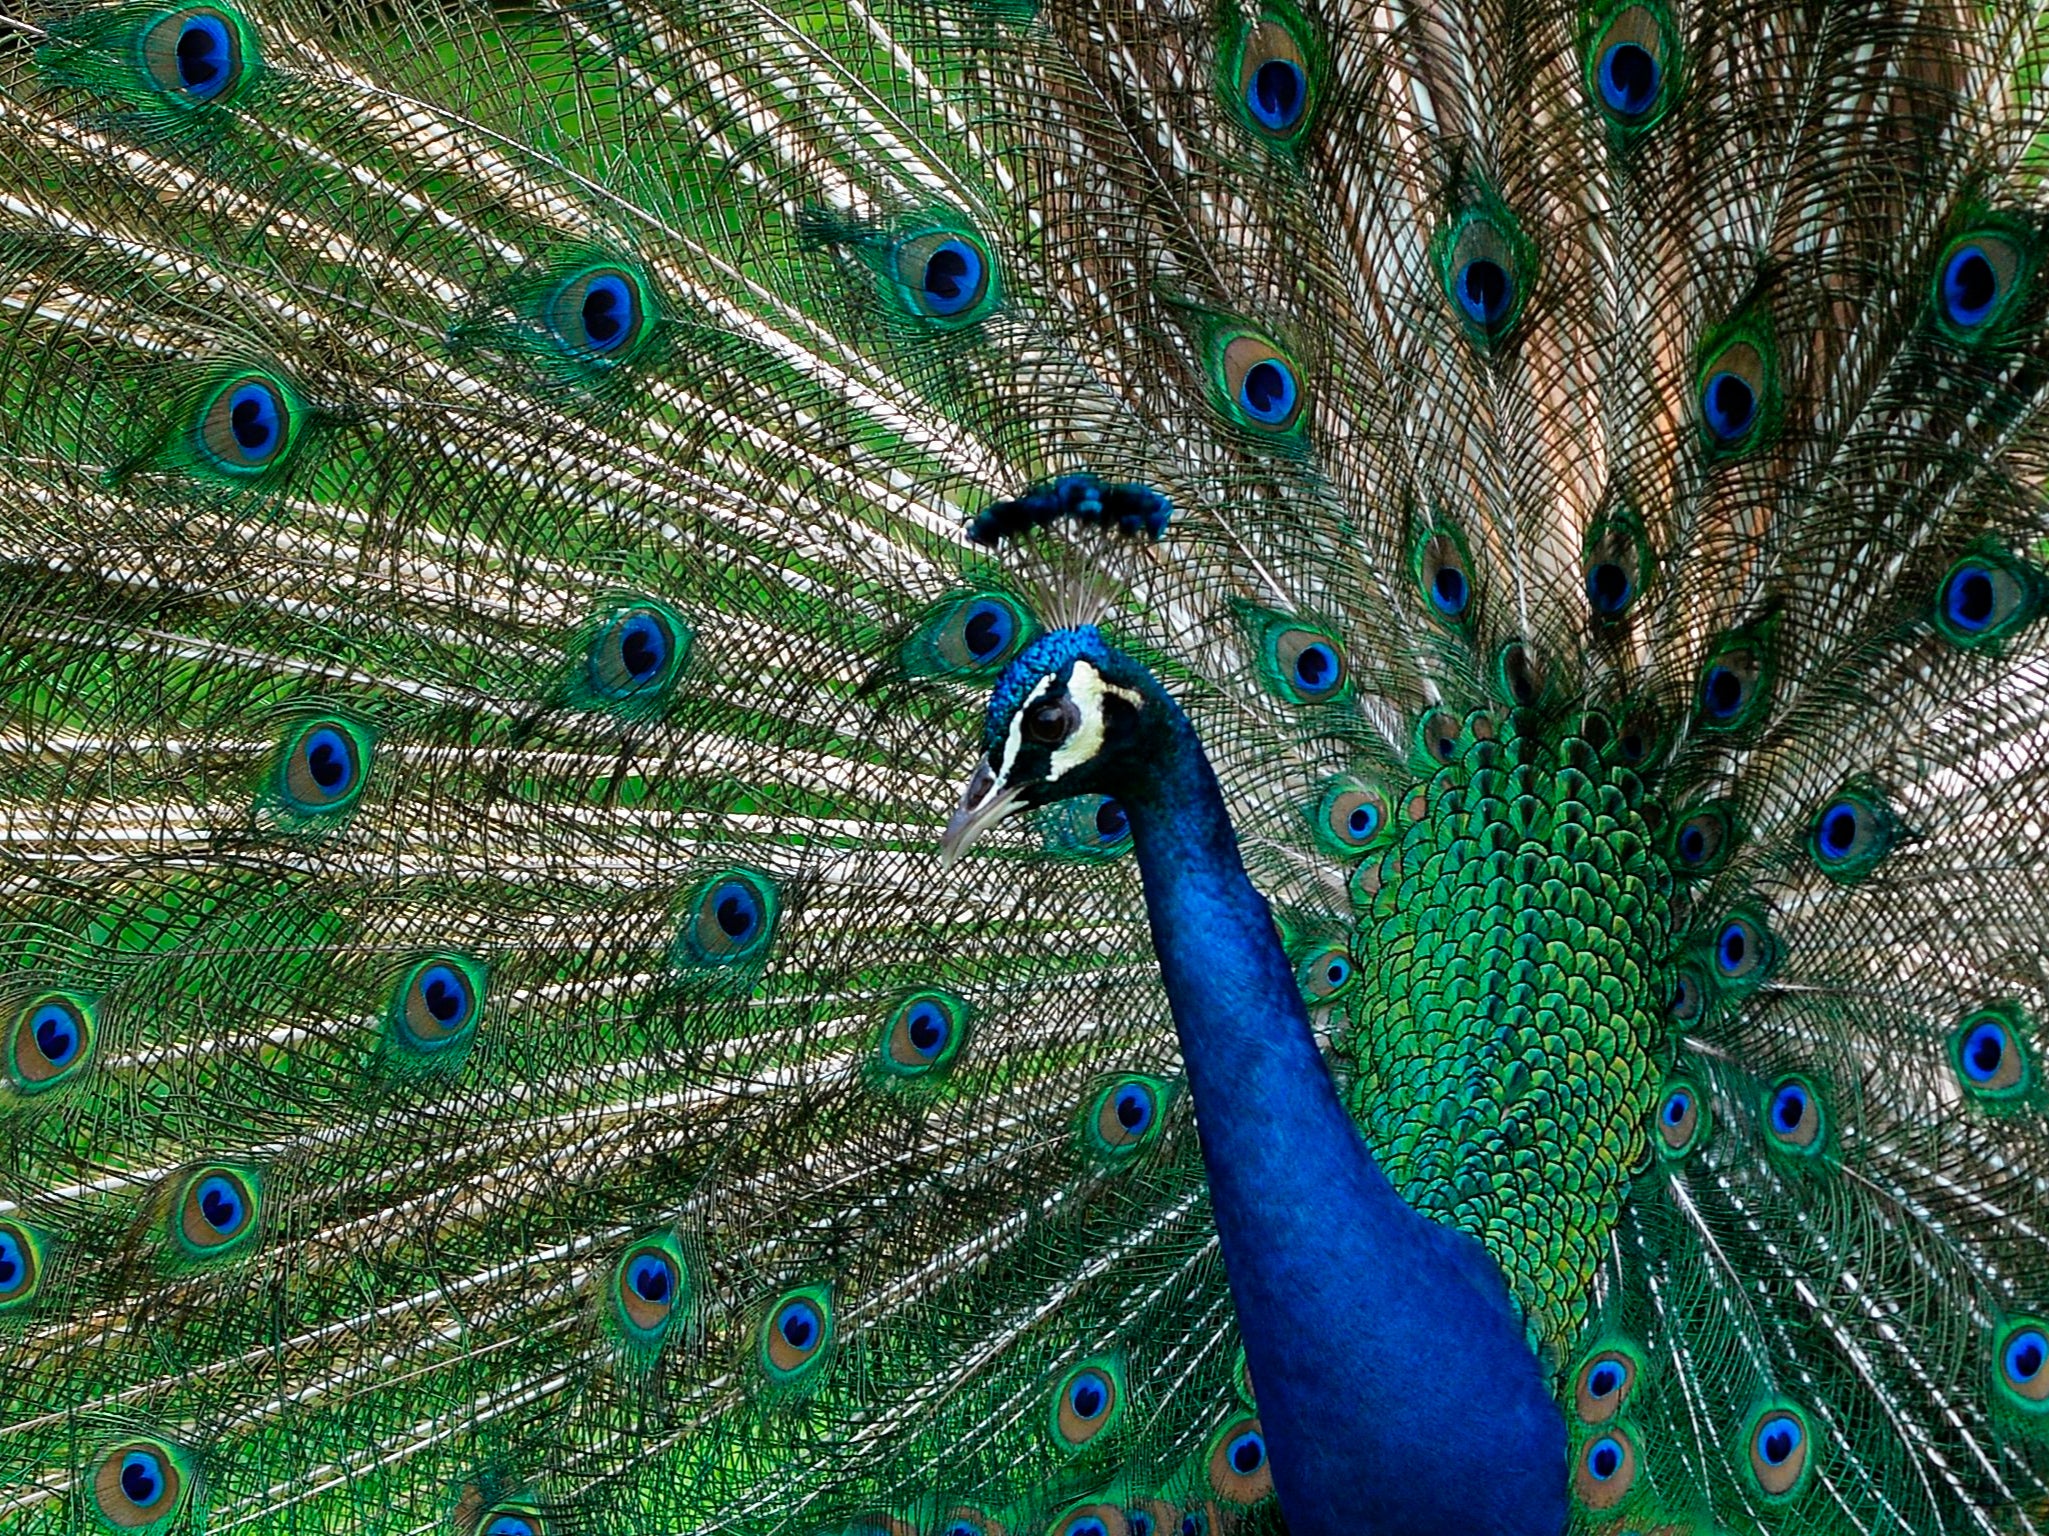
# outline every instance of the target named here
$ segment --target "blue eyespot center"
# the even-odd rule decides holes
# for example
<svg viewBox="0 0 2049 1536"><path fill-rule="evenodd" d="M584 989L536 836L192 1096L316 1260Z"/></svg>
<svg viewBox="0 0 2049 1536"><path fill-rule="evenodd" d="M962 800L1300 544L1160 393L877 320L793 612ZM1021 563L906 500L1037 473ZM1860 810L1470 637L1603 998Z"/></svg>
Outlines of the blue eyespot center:
<svg viewBox="0 0 2049 1536"><path fill-rule="evenodd" d="M1605 1398L1613 1393L1620 1387L1622 1380L1622 1369L1611 1361L1605 1361L1595 1366L1588 1376L1588 1390L1591 1396L1597 1399Z"/></svg>
<svg viewBox="0 0 2049 1536"><path fill-rule="evenodd" d="M1992 624L1996 610L1996 588L1991 572L1982 566L1967 564L1956 569L1949 578L1944 594L1945 611L1952 624L1969 633L1980 633Z"/></svg>
<svg viewBox="0 0 2049 1536"><path fill-rule="evenodd" d="M944 1011L935 1003L921 1002L913 1008L905 1022L907 1035L914 1050L927 1059L936 1058L945 1048L951 1033L951 1023Z"/></svg>
<svg viewBox="0 0 2049 1536"><path fill-rule="evenodd" d="M1097 1517L1090 1516L1074 1520L1067 1528L1067 1536L1108 1536L1107 1525Z"/></svg>
<svg viewBox="0 0 2049 1536"><path fill-rule="evenodd" d="M1832 860L1839 860L1848 855L1855 843L1859 822L1855 806L1840 802L1826 809L1821 820L1817 842L1823 857Z"/></svg>
<svg viewBox="0 0 2049 1536"><path fill-rule="evenodd" d="M535 1536L535 1529L533 1523L525 1517L516 1515L500 1515L489 1522L483 1536Z"/></svg>
<svg viewBox="0 0 2049 1536"><path fill-rule="evenodd" d="M928 257L922 275L922 294L924 302L932 313L943 317L958 314L974 303L983 281L983 258L973 247L960 239L947 239L934 248Z"/></svg>
<svg viewBox="0 0 2049 1536"><path fill-rule="evenodd" d="M1364 839L1377 830L1379 823L1378 809L1370 803L1363 803L1352 810L1347 822L1348 830L1356 837Z"/></svg>
<svg viewBox="0 0 2049 1536"><path fill-rule="evenodd" d="M1771 1117L1774 1127L1783 1134L1790 1134L1800 1128L1808 1113L1810 1105L1809 1095L1799 1085L1786 1085L1777 1090L1772 1101Z"/></svg>
<svg viewBox="0 0 2049 1536"><path fill-rule="evenodd" d="M1683 830L1679 839L1678 850L1683 861L1689 864L1696 864L1705 860L1707 849L1707 837L1704 829L1696 825L1690 825Z"/></svg>
<svg viewBox="0 0 2049 1536"><path fill-rule="evenodd" d="M1271 425L1284 423L1294 411L1298 390L1292 370L1276 358L1268 358L1254 364L1246 370L1240 385L1240 404L1255 420Z"/></svg>
<svg viewBox="0 0 2049 1536"><path fill-rule="evenodd" d="M1666 1098L1662 1111L1662 1117L1667 1125L1675 1127L1683 1124L1692 1107L1691 1096L1684 1090L1675 1090ZM1597 1374L1611 1368L1604 1366L1597 1369ZM1595 1395L1602 1395L1597 1387Z"/></svg>
<svg viewBox="0 0 2049 1536"><path fill-rule="evenodd" d="M244 459L251 464L261 463L274 455L282 440L283 414L279 397L266 385L250 381L232 392L228 405L229 428Z"/></svg>
<svg viewBox="0 0 2049 1536"><path fill-rule="evenodd" d="M307 775L320 794L329 799L339 798L349 790L354 774L353 757L348 744L340 732L332 728L323 727L309 734L303 748Z"/></svg>
<svg viewBox="0 0 2049 1536"><path fill-rule="evenodd" d="M0 1230L0 1294L5 1294L20 1284L27 1272L27 1264L22 1244L11 1231Z"/></svg>
<svg viewBox="0 0 2049 1536"><path fill-rule="evenodd" d="M1270 59L1261 64L1252 74L1246 89L1246 106L1260 125L1272 132L1286 132L1299 121L1307 101L1307 83L1305 74L1298 64L1290 60Z"/></svg>
<svg viewBox="0 0 2049 1536"><path fill-rule="evenodd" d="M649 615L637 614L627 620L620 632L621 660L636 683L644 683L652 679L660 672L667 661L669 642L660 625Z"/></svg>
<svg viewBox="0 0 2049 1536"><path fill-rule="evenodd" d="M1704 699L1709 713L1717 719L1728 720L1738 714L1743 704L1745 691L1743 681L1737 672L1726 666L1719 665L1710 669L1704 682Z"/></svg>
<svg viewBox="0 0 2049 1536"><path fill-rule="evenodd" d="M243 1198L230 1181L215 1175L203 1181L197 1193L197 1201L201 1215L210 1226L223 1235L231 1234L243 1224L246 1208Z"/></svg>
<svg viewBox="0 0 2049 1536"><path fill-rule="evenodd" d="M1942 282L1942 300L1948 319L1959 326L1970 330L1984 324L1996 307L2000 296L1997 271L1983 249L1976 245L1965 245L1953 253L1945 267Z"/></svg>
<svg viewBox="0 0 2049 1536"><path fill-rule="evenodd" d="M1740 922L1731 922L1722 929L1717 942L1717 962L1724 974L1735 975L1745 968L1751 949L1750 936L1746 925Z"/></svg>
<svg viewBox="0 0 2049 1536"><path fill-rule="evenodd" d="M1083 1420L1092 1420L1101 1415L1108 1406L1109 1393L1101 1377L1093 1372L1086 1372L1074 1381L1069 1390L1069 1405L1076 1416Z"/></svg>
<svg viewBox="0 0 2049 1536"><path fill-rule="evenodd" d="M163 1494L165 1483L164 1472L160 1458L151 1451L133 1450L124 1457L119 1477L119 1484L124 1497L137 1506L147 1508Z"/></svg>
<svg viewBox="0 0 2049 1536"><path fill-rule="evenodd" d="M1339 662L1334 649L1326 643L1316 642L1302 648L1294 662L1295 682L1306 692L1315 693L1324 691L1334 683L1339 673Z"/></svg>
<svg viewBox="0 0 2049 1536"><path fill-rule="evenodd" d="M175 48L176 69L180 86L195 99L206 100L218 94L229 84L232 61L231 43L225 22L213 16L201 15L187 19L180 29Z"/></svg>
<svg viewBox="0 0 2049 1536"><path fill-rule="evenodd" d="M647 1302L658 1305L667 1303L673 1295L674 1283L669 1264L658 1255L644 1254L635 1260L629 1271L628 1282L637 1295Z"/></svg>
<svg viewBox="0 0 2049 1536"><path fill-rule="evenodd" d="M1775 1467L1783 1466L1799 1449L1803 1436L1799 1424L1789 1416L1778 1415L1767 1419L1758 1429L1756 1443L1758 1455L1766 1464Z"/></svg>
<svg viewBox="0 0 2049 1536"><path fill-rule="evenodd" d="M1199 1513L1191 1512L1182 1516L1177 1529L1177 1536L1205 1536L1206 1523Z"/></svg>
<svg viewBox="0 0 2049 1536"><path fill-rule="evenodd" d="M1227 1447L1226 1458L1232 1468L1241 1476L1249 1476L1257 1472L1266 1461L1266 1450L1262 1436L1258 1433L1247 1431L1234 1438Z"/></svg>
<svg viewBox="0 0 2049 1536"><path fill-rule="evenodd" d="M754 933L761 920L760 905L755 895L744 883L728 882L715 891L712 901L714 918L722 932L736 944L743 943Z"/></svg>
<svg viewBox="0 0 2049 1536"><path fill-rule="evenodd" d="M1128 1536L1154 1536L1154 1522L1150 1514L1140 1509L1131 1509L1124 1512L1128 1530Z"/></svg>
<svg viewBox="0 0 2049 1536"><path fill-rule="evenodd" d="M75 1057L80 1045L79 1031L70 1011L51 1003L37 1010L31 1022L33 1038L38 1049L53 1067L64 1067Z"/></svg>
<svg viewBox="0 0 2049 1536"><path fill-rule="evenodd" d="M1704 411L1710 431L1723 442L1733 442L1746 435L1754 423L1757 412L1757 395L1751 384L1735 373L1724 371L1711 375L1703 394Z"/></svg>
<svg viewBox="0 0 2049 1536"><path fill-rule="evenodd" d="M2010 1381L2024 1385L2033 1382L2049 1364L2049 1342L2039 1330L2028 1328L2016 1333L2007 1344L2004 1357L2004 1369Z"/></svg>
<svg viewBox="0 0 2049 1536"><path fill-rule="evenodd" d="M801 1300L788 1303L778 1315L775 1327L785 1342L793 1349L802 1352L812 1347L820 1334L820 1319L816 1309L810 1302Z"/></svg>
<svg viewBox="0 0 2049 1536"><path fill-rule="evenodd" d="M607 352L619 346L630 334L634 303L633 294L622 277L606 274L593 278L587 286L580 311L584 342L592 351Z"/></svg>
<svg viewBox="0 0 2049 1536"><path fill-rule="evenodd" d="M979 662L984 662L1006 650L1014 637L1015 623L1011 613L1004 605L988 601L975 603L968 611L963 627L963 638L970 653Z"/></svg>
<svg viewBox="0 0 2049 1536"><path fill-rule="evenodd" d="M1341 957L1335 957L1329 963L1326 969L1326 982L1334 990L1349 980L1351 973L1350 962Z"/></svg>
<svg viewBox="0 0 2049 1536"><path fill-rule="evenodd" d="M1500 322L1509 310L1512 298L1512 284L1508 273L1501 263L1481 256L1468 262L1459 270L1455 287L1461 307L1470 320L1483 327L1491 328Z"/></svg>
<svg viewBox="0 0 2049 1536"><path fill-rule="evenodd" d="M429 1014L444 1028L453 1029L461 1024L469 1011L470 1000L468 987L454 969L445 965L433 965L420 974L417 985L421 1000Z"/></svg>
<svg viewBox="0 0 2049 1536"><path fill-rule="evenodd" d="M1449 564L1438 567L1431 584L1431 596L1434 605L1446 616L1455 617L1465 611L1470 595L1470 584L1464 572Z"/></svg>
<svg viewBox="0 0 2049 1536"><path fill-rule="evenodd" d="M1130 1134L1138 1135L1148 1128L1153 1116L1152 1095L1135 1086L1121 1090L1114 1101L1114 1113L1119 1124Z"/></svg>
<svg viewBox="0 0 2049 1536"><path fill-rule="evenodd" d="M1587 577L1587 589L1591 605L1600 613L1610 615L1618 613L1627 605L1632 594L1631 583L1625 569L1614 561L1596 563L1589 571Z"/></svg>
<svg viewBox="0 0 2049 1536"><path fill-rule="evenodd" d="M1960 1055L1965 1072L1973 1081L1983 1084L1991 1081L1999 1074L2007 1049L2007 1034L2003 1026L1988 1020L1974 1028L1965 1040Z"/></svg>
<svg viewBox="0 0 2049 1536"><path fill-rule="evenodd" d="M1625 1456L1620 1443L1612 1436L1604 1436L1589 1445L1585 1460L1586 1467L1590 1475L1598 1481L1608 1481L1621 1469Z"/></svg>
<svg viewBox="0 0 2049 1536"><path fill-rule="evenodd" d="M1661 70L1657 60L1650 51L1637 43L1624 41L1612 44L1600 56L1598 75L1602 99L1611 111L1622 117L1636 117L1647 111L1655 102L1660 86Z"/></svg>

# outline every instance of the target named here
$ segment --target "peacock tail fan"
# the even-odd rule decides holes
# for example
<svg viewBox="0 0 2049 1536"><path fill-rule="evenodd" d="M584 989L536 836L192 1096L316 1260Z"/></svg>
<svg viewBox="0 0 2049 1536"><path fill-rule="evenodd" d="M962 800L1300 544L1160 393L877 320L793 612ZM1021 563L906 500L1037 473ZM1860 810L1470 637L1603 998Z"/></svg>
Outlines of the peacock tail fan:
<svg viewBox="0 0 2049 1536"><path fill-rule="evenodd" d="M1198 725L1360 1127L1398 1189L1500 1263L1571 1424L1575 1531L2002 1533L2049 1531L2049 630L2041 17L2010 4L1424 4L558 0L148 1L0 16L0 1507L8 1530L1145 1536L1272 1521L1270 1481L1122 810L1108 801L1038 811L951 871L937 849L992 681L1067 600L965 530L1005 500L1145 486L1173 516L1141 560L1072 545L1109 632L1162 674ZM1391 1414L1429 1382L1368 1382Z"/></svg>

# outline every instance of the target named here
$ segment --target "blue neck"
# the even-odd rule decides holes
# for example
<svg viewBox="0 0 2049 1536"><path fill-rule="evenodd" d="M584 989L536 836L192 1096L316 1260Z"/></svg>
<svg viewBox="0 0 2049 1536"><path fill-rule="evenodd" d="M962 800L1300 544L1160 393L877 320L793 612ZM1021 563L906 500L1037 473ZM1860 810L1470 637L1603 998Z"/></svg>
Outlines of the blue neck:
<svg viewBox="0 0 2049 1536"><path fill-rule="evenodd" d="M1565 1527L1567 1480L1563 1422L1498 1271L1476 1240L1414 1213L1384 1177L1334 1090L1266 903L1247 879L1217 782L1184 715L1169 701L1150 713L1146 782L1116 789L1129 815L1154 938L1189 1077L1212 1202L1282 1510L1293 1536L1384 1536L1398 1532L1555 1536Z"/></svg>

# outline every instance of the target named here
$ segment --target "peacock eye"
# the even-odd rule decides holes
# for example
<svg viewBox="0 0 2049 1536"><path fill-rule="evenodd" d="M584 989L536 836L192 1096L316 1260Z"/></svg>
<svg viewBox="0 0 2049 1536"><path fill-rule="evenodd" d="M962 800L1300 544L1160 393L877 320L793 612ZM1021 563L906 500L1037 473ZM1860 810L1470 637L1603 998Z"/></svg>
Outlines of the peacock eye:
<svg viewBox="0 0 2049 1536"><path fill-rule="evenodd" d="M232 473L251 476L280 460L293 439L297 424L292 401L280 385L262 374L248 373L230 380L215 393L198 419L198 442L203 456L211 463Z"/></svg>
<svg viewBox="0 0 2049 1536"><path fill-rule="evenodd" d="M884 1023L881 1042L881 1067L894 1078L914 1078L945 1071L957 1054L969 1012L966 1002L947 993L925 991L913 994L898 1003Z"/></svg>
<svg viewBox="0 0 2049 1536"><path fill-rule="evenodd" d="M1599 82L1603 102L1620 118L1640 117L1655 100L1660 84L1660 70L1656 59L1640 44L1624 41L1612 44L1602 53L1599 63Z"/></svg>
<svg viewBox="0 0 2049 1536"><path fill-rule="evenodd" d="M1123 1394L1120 1369L1114 1361L1080 1365L1066 1376L1056 1391L1051 1426L1060 1446L1070 1452L1080 1451L1101 1437L1121 1414Z"/></svg>
<svg viewBox="0 0 2049 1536"><path fill-rule="evenodd" d="M761 1359L772 1381L788 1387L815 1375L824 1362L834 1329L829 1294L818 1288L808 1288L787 1294L767 1313L761 1341Z"/></svg>
<svg viewBox="0 0 2049 1536"><path fill-rule="evenodd" d="M637 348L649 325L645 294L639 279L625 268L604 266L580 271L566 280L550 299L547 314L548 326L561 345L573 354L593 360L616 361Z"/></svg>
<svg viewBox="0 0 2049 1536"><path fill-rule="evenodd" d="M1207 1470L1210 1489L1235 1505L1249 1505L1269 1495L1273 1486L1263 1433L1256 1419L1241 1417L1225 1425L1211 1442Z"/></svg>
<svg viewBox="0 0 2049 1536"><path fill-rule="evenodd" d="M2037 1322L2017 1320L2005 1327L2004 1336L1995 1346L1999 1381L2018 1401L2018 1405L2031 1412L2040 1412L2049 1407L2049 1336Z"/></svg>
<svg viewBox="0 0 2049 1536"><path fill-rule="evenodd" d="M1575 1388L1574 1405L1580 1419L1588 1423L1601 1423L1612 1419L1624 1404L1634 1384L1635 1364L1631 1356L1617 1349L1608 1349L1590 1358L1581 1369Z"/></svg>
<svg viewBox="0 0 2049 1536"><path fill-rule="evenodd" d="M2031 1065L2020 1033L2023 1017L2008 1005L1969 1013L1949 1036L1950 1061L1962 1088L1975 1099L1994 1101L2022 1097L2031 1085Z"/></svg>
<svg viewBox="0 0 2049 1536"><path fill-rule="evenodd" d="M10 1075L21 1090L32 1094L55 1086L74 1076L90 1057L93 1038L92 1012L84 1001L64 994L53 994L35 999L20 1011L5 1058Z"/></svg>
<svg viewBox="0 0 2049 1536"><path fill-rule="evenodd" d="M1673 55L1678 39L1668 20L1646 5L1629 5L1616 10L1596 34L1588 56L1588 77L1597 106L1614 126L1626 130L1644 127L1658 115L1669 90Z"/></svg>
<svg viewBox="0 0 2049 1536"><path fill-rule="evenodd" d="M1435 612L1446 619L1457 620L1465 617L1471 601L1472 589L1463 552L1456 540L1446 533L1439 532L1427 537L1418 556L1418 576L1423 589Z"/></svg>
<svg viewBox="0 0 2049 1536"><path fill-rule="evenodd" d="M1815 1154L1823 1150L1825 1125L1822 1106L1816 1095L1805 1083L1788 1078L1773 1086L1767 1101L1766 1110L1767 1129L1775 1145L1784 1150L1804 1154Z"/></svg>
<svg viewBox="0 0 2049 1536"><path fill-rule="evenodd" d="M1954 340L1973 340L1997 328L1993 325L2010 308L2028 273L2024 249L1995 229L1966 234L1951 244L1939 265L1934 289L1938 312Z"/></svg>
<svg viewBox="0 0 2049 1536"><path fill-rule="evenodd" d="M674 679L688 651L691 636L663 609L645 603L627 607L610 620L591 642L587 661L588 682L595 693L608 700L619 701L657 696Z"/></svg>
<svg viewBox="0 0 2049 1536"><path fill-rule="evenodd" d="M1161 1125L1162 1087L1149 1078L1133 1075L1114 1080L1092 1100L1085 1123L1088 1140L1097 1154L1113 1165L1130 1159L1156 1139Z"/></svg>
<svg viewBox="0 0 2049 1536"><path fill-rule="evenodd" d="M1273 342L1259 335L1239 332L1222 347L1218 362L1224 396L1246 424L1263 431L1287 431L1299 421L1306 396L1301 377L1292 359Z"/></svg>
<svg viewBox="0 0 2049 1536"><path fill-rule="evenodd" d="M645 1240L628 1250L615 1268L613 1296L615 1322L622 1328L625 1342L640 1347L659 1345L677 1309L687 1300L688 1282L681 1255L670 1237L659 1236Z"/></svg>
<svg viewBox="0 0 2049 1536"><path fill-rule="evenodd" d="M1937 628L1947 641L1961 648L1970 649L1998 642L2035 617L2042 607L2043 584L2038 574L2025 564L1999 552L1983 551L1962 558L1948 570L1938 591L1934 617Z"/></svg>
<svg viewBox="0 0 2049 1536"><path fill-rule="evenodd" d="M1502 207L1492 206L1470 209L1436 242L1443 283L1461 321L1474 339L1486 345L1503 337L1515 323L1523 304L1522 277L1526 273L1525 246L1515 221Z"/></svg>
<svg viewBox="0 0 2049 1536"><path fill-rule="evenodd" d="M1618 1429L1612 1429L1592 1440L1586 1447L1574 1475L1574 1490L1580 1502L1594 1509L1608 1509L1620 1502L1634 1481L1636 1464L1633 1445L1628 1435Z"/></svg>
<svg viewBox="0 0 2049 1536"><path fill-rule="evenodd" d="M915 315L953 327L981 318L997 301L994 264L985 245L967 229L935 228L907 238L894 247L894 264L899 288Z"/></svg>
<svg viewBox="0 0 2049 1536"><path fill-rule="evenodd" d="M948 239L935 247L926 259L920 282L920 292L928 309L935 315L946 316L958 313L973 303L984 286L983 263L980 253L960 239Z"/></svg>
<svg viewBox="0 0 2049 1536"><path fill-rule="evenodd" d="M743 965L759 960L771 944L781 909L775 883L759 871L735 868L715 876L700 885L680 938L683 957L698 965L719 966Z"/></svg>
<svg viewBox="0 0 2049 1536"><path fill-rule="evenodd" d="M1258 130L1276 139L1288 139L1303 125L1310 102L1311 88L1304 46L1289 27L1274 18L1264 18L1246 37L1238 67L1238 91L1246 112Z"/></svg>
<svg viewBox="0 0 2049 1536"><path fill-rule="evenodd" d="M194 1257L223 1253L241 1243L254 1230L257 1207L256 1191L251 1181L231 1168L208 1168L188 1180L175 1218L174 1233Z"/></svg>
<svg viewBox="0 0 2049 1536"><path fill-rule="evenodd" d="M369 755L369 742L363 733L341 720L329 718L305 726L289 742L277 775L286 805L297 814L311 817L340 810L354 803L362 788Z"/></svg>
<svg viewBox="0 0 2049 1536"><path fill-rule="evenodd" d="M1080 724L1079 710L1070 699L1063 697L1037 701L1026 709L1022 726L1025 739L1037 745L1054 747L1065 741Z"/></svg>
<svg viewBox="0 0 2049 1536"><path fill-rule="evenodd" d="M0 1312L33 1296L38 1288L41 1253L29 1231L15 1222L0 1221Z"/></svg>
<svg viewBox="0 0 2049 1536"><path fill-rule="evenodd" d="M248 39L230 15L209 6L193 6L163 15L142 34L142 63L151 87L178 106L195 107L228 98L239 88L248 71Z"/></svg>
<svg viewBox="0 0 2049 1536"><path fill-rule="evenodd" d="M1728 851L1732 830L1728 811L1711 805L1688 814L1673 833L1671 845L1675 874L1685 877L1710 874L1719 869Z"/></svg>
<svg viewBox="0 0 2049 1536"><path fill-rule="evenodd" d="M1767 1497L1782 1498L1792 1494L1801 1483L1808 1458L1806 1428L1800 1416L1792 1410L1779 1409L1766 1412L1753 1427L1750 1439L1750 1472Z"/></svg>
<svg viewBox="0 0 2049 1536"><path fill-rule="evenodd" d="M161 1529L182 1506L185 1490L185 1468L171 1446L154 1440L140 1440L117 1446L102 1458L93 1481L93 1500L104 1523L118 1530Z"/></svg>
<svg viewBox="0 0 2049 1536"><path fill-rule="evenodd" d="M1770 437L1766 419L1774 385L1769 345L1761 336L1738 335L1726 340L1707 360L1697 378L1699 421L1711 453L1737 454L1755 447Z"/></svg>

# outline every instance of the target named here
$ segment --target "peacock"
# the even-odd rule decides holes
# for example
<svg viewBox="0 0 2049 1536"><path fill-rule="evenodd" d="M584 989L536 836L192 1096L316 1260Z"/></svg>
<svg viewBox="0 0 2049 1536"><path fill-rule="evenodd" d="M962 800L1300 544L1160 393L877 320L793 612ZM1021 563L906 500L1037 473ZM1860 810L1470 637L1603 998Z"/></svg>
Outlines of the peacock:
<svg viewBox="0 0 2049 1536"><path fill-rule="evenodd" d="M2049 13L1991 0L32 0L0 11L0 1532L512 1536L2024 1536L2049 1523Z"/></svg>

